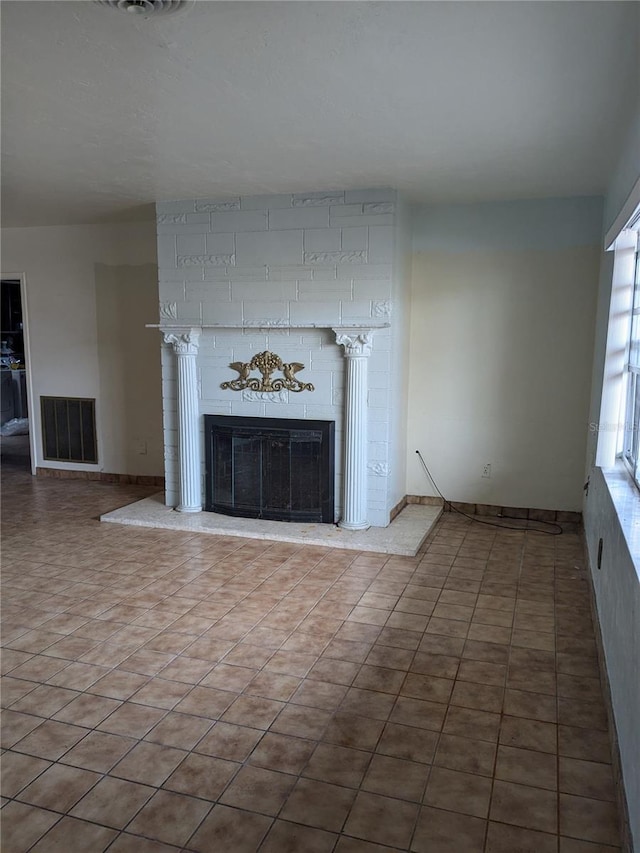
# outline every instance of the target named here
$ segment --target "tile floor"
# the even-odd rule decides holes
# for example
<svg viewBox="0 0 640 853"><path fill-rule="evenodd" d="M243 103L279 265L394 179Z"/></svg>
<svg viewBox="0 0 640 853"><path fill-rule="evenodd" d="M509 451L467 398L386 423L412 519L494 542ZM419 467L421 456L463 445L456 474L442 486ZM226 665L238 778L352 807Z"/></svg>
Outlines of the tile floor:
<svg viewBox="0 0 640 853"><path fill-rule="evenodd" d="M144 488L75 481L35 480L16 470L4 474L2 825L3 853L100 853L167 853L180 850L207 853L392 853L613 853L620 845L609 746L579 533L554 537L497 530L446 514L415 558L100 524L97 515L149 493Z"/></svg>

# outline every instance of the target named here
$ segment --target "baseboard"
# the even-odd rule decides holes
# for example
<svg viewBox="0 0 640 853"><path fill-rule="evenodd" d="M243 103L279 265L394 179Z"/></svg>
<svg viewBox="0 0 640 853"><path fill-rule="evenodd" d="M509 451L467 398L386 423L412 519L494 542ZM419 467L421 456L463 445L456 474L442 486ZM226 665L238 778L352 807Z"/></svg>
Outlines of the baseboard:
<svg viewBox="0 0 640 853"><path fill-rule="evenodd" d="M408 500L406 494L392 509L390 512L389 522L391 523L403 509L407 506Z"/></svg>
<svg viewBox="0 0 640 853"><path fill-rule="evenodd" d="M431 496L406 495L407 504L437 505L444 506L445 512L458 510L466 514L493 517L507 517L527 520L547 522L581 524L582 520L582 513L566 511L492 505L451 501L444 501L441 497Z"/></svg>
<svg viewBox="0 0 640 853"><path fill-rule="evenodd" d="M135 475L90 471L63 469L46 468L38 467L36 470L36 476L58 479L67 479L97 481L122 484L155 486L159 488L164 488L165 484L164 476Z"/></svg>
<svg viewBox="0 0 640 853"><path fill-rule="evenodd" d="M631 833L628 806L622 772L622 767L610 686L595 593L593 582L591 562L586 542L584 542L584 548L591 608L601 684L608 724L614 786L620 821L621 853L634 853L633 841Z"/></svg>

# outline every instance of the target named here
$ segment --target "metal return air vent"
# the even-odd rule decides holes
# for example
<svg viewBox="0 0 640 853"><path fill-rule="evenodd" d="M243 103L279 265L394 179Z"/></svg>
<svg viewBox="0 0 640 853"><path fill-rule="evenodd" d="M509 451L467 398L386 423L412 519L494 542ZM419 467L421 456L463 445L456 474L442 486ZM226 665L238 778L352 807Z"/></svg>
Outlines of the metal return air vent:
<svg viewBox="0 0 640 853"><path fill-rule="evenodd" d="M94 399L51 397L41 396L42 437L43 443L43 457L48 460L83 463L97 463L97 443Z"/></svg>
<svg viewBox="0 0 640 853"><path fill-rule="evenodd" d="M193 5L193 0L95 0L101 5L132 14L147 17L156 17L170 15Z"/></svg>

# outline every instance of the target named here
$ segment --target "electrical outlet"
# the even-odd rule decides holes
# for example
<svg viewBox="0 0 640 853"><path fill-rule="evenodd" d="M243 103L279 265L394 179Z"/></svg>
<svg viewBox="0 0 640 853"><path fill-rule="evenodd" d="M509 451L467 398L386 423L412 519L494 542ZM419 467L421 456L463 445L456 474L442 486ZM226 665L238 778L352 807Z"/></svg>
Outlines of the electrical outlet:
<svg viewBox="0 0 640 853"><path fill-rule="evenodd" d="M139 438L134 439L134 444L135 452L140 455L147 455L147 443L145 439Z"/></svg>
<svg viewBox="0 0 640 853"><path fill-rule="evenodd" d="M491 478L491 465L490 463L486 463L483 467L482 472L482 478Z"/></svg>

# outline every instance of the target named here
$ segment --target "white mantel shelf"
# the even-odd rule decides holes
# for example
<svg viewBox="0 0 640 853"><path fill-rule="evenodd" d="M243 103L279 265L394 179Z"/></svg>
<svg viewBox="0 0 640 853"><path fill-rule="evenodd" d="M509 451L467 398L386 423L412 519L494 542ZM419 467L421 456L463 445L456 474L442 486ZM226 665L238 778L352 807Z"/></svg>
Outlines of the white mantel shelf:
<svg viewBox="0 0 640 853"><path fill-rule="evenodd" d="M252 330L258 331L262 330L275 331L283 329L301 329L314 328L331 329L374 330L390 328L390 322L378 323L373 322L361 323L309 323L305 324L299 323L254 323L220 324L182 323L169 323L165 322L157 324L146 324L144 327L168 332L213 329L229 329Z"/></svg>

